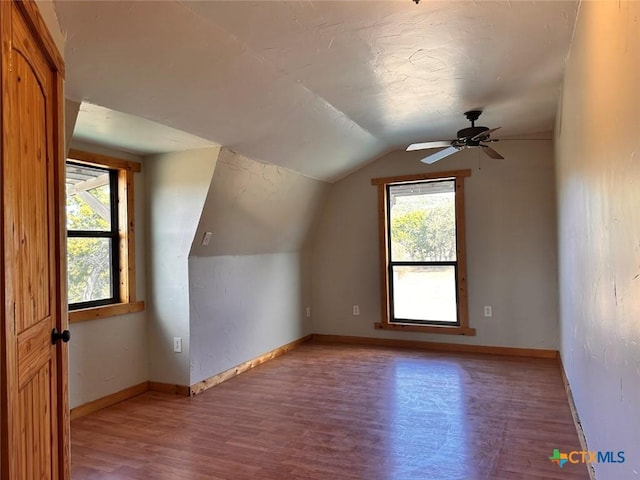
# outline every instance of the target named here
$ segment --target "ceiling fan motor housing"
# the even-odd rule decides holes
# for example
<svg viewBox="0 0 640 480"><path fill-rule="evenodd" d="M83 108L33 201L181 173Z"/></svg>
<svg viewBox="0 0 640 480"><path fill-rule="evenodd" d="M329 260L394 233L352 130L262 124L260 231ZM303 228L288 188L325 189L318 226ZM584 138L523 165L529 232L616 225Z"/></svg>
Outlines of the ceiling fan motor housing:
<svg viewBox="0 0 640 480"><path fill-rule="evenodd" d="M457 138L456 142L466 146L479 146L480 142L484 137L480 137L476 140L471 140L475 137L484 132L489 130L489 127L479 126L474 126L461 129L457 133Z"/></svg>
<svg viewBox="0 0 640 480"><path fill-rule="evenodd" d="M434 148L440 149L439 151L420 160L424 163L431 164L463 149L471 147L481 147L481 151L491 158L500 159L504 158L500 154L484 143L497 141L499 140L490 138L491 133L499 129L500 127L490 129L484 126L476 126L475 122L483 112L480 110L473 110L465 112L466 118L471 122L471 126L458 131L455 139L451 140L427 142L421 143L415 143L408 146L406 151L420 150Z"/></svg>

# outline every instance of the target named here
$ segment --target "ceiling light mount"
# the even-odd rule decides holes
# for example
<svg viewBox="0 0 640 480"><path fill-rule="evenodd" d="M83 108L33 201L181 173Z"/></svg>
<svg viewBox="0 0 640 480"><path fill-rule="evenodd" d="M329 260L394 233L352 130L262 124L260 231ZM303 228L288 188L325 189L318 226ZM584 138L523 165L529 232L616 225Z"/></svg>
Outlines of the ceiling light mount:
<svg viewBox="0 0 640 480"><path fill-rule="evenodd" d="M472 123L472 127L475 127L475 121L478 120L479 116L481 115L482 111L478 110L474 110L466 112L464 114L468 120Z"/></svg>

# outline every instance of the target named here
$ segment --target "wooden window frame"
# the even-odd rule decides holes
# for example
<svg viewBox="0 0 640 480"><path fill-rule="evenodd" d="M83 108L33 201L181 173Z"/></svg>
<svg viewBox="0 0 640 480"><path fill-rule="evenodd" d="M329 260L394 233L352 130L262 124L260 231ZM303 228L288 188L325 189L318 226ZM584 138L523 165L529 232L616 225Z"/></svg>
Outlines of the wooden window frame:
<svg viewBox="0 0 640 480"><path fill-rule="evenodd" d="M67 239L105 239L110 240L110 253L111 297L68 303L68 309L72 311L119 303L121 293L119 287L119 254L120 246L119 242L120 232L118 225L119 221L118 174L118 170L101 167L94 167L68 159L66 163L68 176L70 167L91 168L93 172L100 173L108 175L109 197L109 226L102 229L71 229L67 227ZM82 198L91 205L90 193L87 197Z"/></svg>
<svg viewBox="0 0 640 480"><path fill-rule="evenodd" d="M66 159L74 163L117 170L119 261L119 302L100 306L96 306L69 311L69 322L74 323L130 313L137 312L144 310L144 302L136 300L135 238L134 189L134 174L141 171L141 164L109 156L70 149Z"/></svg>
<svg viewBox="0 0 640 480"><path fill-rule="evenodd" d="M474 336L477 331L473 328L469 327L467 285L465 220L464 213L464 178L471 175L471 169L457 170L390 177L376 178L371 180L372 185L376 185L378 190L378 210L381 294L381 321L374 324L376 329ZM455 180L455 192L456 242L458 279L457 283L458 313L459 325L441 325L391 322L390 287L389 283L388 216L387 186L407 183L448 179Z"/></svg>

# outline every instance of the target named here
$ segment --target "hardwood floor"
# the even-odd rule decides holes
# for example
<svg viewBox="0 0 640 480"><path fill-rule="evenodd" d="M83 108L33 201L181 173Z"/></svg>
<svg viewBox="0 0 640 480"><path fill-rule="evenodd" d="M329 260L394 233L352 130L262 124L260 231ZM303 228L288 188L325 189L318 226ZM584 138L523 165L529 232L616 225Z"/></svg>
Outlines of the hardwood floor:
<svg viewBox="0 0 640 480"><path fill-rule="evenodd" d="M566 453L580 448L556 361L550 360L432 352L404 349L316 344L312 342L192 398L150 392L72 422L72 479L259 479L352 479L391 480L486 479L511 480L556 479L560 480L589 479L586 466L566 463L562 469L548 459L554 448Z"/></svg>

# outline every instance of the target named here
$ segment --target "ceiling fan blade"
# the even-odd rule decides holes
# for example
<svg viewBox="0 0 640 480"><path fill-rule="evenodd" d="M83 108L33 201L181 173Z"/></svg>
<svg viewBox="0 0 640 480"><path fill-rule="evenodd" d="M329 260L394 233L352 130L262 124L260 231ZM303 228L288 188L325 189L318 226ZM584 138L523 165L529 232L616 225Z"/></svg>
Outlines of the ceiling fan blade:
<svg viewBox="0 0 640 480"><path fill-rule="evenodd" d="M449 147L442 150L433 154L422 159L421 162L428 164L431 164L444 158L455 153L460 150L460 149L453 146L449 146Z"/></svg>
<svg viewBox="0 0 640 480"><path fill-rule="evenodd" d="M495 127L497 128L490 129L480 133L471 138L471 141L477 141L483 138L489 137L491 133L501 128L502 127Z"/></svg>
<svg viewBox="0 0 640 480"><path fill-rule="evenodd" d="M451 144L451 140L446 141L436 141L432 142L416 143L412 144L407 147L406 151L422 150L425 149L436 148L449 147Z"/></svg>
<svg viewBox="0 0 640 480"><path fill-rule="evenodd" d="M504 157L502 156L496 151L492 148L488 146L484 145L480 145L482 149L483 152L490 157L494 159L504 159Z"/></svg>

